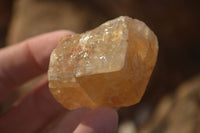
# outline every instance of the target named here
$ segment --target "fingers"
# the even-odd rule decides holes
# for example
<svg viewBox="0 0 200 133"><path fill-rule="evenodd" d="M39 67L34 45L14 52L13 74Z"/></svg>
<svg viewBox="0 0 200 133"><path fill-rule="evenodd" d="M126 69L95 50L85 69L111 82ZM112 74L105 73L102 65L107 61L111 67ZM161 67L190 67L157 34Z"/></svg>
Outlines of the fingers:
<svg viewBox="0 0 200 133"><path fill-rule="evenodd" d="M117 128L118 122L118 116L116 110L111 108L105 107L102 107L92 110L84 108L79 109L72 111L64 117L63 118L55 127L48 132L49 133L92 133L115 133Z"/></svg>
<svg viewBox="0 0 200 133"><path fill-rule="evenodd" d="M41 131L53 120L60 114L65 110L61 105L56 102L48 90L47 81L45 81L35 90L29 94L17 104L15 104L15 107L11 108L7 113L0 117L0 132L5 133L11 133L15 132L26 133L33 133ZM69 113L57 124L55 128L51 129L49 133L66 133L70 132L79 133L114 133L117 128L118 118L116 110L106 107L103 107L92 110L85 108L74 110Z"/></svg>
<svg viewBox="0 0 200 133"><path fill-rule="evenodd" d="M0 117L0 132L3 133L14 133L12 132L21 133L34 133L39 131L44 127L51 121L61 113L65 110L61 105L56 102L48 90L47 80L40 85L35 90L30 93L23 99L17 104L7 112L7 113Z"/></svg>
<svg viewBox="0 0 200 133"><path fill-rule="evenodd" d="M115 133L117 128L118 122L118 117L117 113L114 109L106 107L100 107L102 108L98 108L88 113L84 119L82 121L77 127L74 132L75 133Z"/></svg>
<svg viewBox="0 0 200 133"><path fill-rule="evenodd" d="M0 50L0 99L9 93L11 88L13 88L34 77L38 75L47 71L49 60L50 54L54 48L55 48L58 43L59 39L63 36L72 34L72 32L68 31L58 31L50 33L49 33L34 37L18 44Z"/></svg>
<svg viewBox="0 0 200 133"><path fill-rule="evenodd" d="M72 133L76 128L81 121L90 110L91 109L85 108L82 108L78 109L71 111L64 116L61 121L56 124L56 126L55 124L53 128L49 129L49 132L47 133Z"/></svg>

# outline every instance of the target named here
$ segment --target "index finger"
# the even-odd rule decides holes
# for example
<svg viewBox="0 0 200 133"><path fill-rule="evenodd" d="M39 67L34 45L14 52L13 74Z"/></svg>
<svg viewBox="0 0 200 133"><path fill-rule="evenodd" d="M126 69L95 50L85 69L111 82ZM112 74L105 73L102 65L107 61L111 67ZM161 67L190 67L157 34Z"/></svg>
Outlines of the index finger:
<svg viewBox="0 0 200 133"><path fill-rule="evenodd" d="M41 74L45 72L48 68L49 58L52 51L56 46L57 45L60 38L65 35L69 35L73 33L69 31L55 31L57 32L53 32L37 36L24 41L20 43L0 50L0 100L11 91L11 89L16 87L36 76Z"/></svg>

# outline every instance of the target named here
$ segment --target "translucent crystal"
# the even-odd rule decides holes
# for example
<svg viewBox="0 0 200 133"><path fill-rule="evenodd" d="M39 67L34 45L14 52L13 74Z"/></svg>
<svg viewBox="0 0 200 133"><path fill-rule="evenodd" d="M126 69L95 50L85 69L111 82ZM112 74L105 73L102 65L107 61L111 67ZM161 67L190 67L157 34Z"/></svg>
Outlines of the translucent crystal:
<svg viewBox="0 0 200 133"><path fill-rule="evenodd" d="M123 16L109 21L90 31L80 34L76 34L71 36L63 37L56 49L55 48L51 55L48 74L50 91L57 100L59 102L65 107L69 109L73 109L81 107L87 107L94 108L100 106L107 106L116 107L129 106L138 103L143 95L154 67L157 59L158 47L157 39L154 33L141 21Z"/></svg>

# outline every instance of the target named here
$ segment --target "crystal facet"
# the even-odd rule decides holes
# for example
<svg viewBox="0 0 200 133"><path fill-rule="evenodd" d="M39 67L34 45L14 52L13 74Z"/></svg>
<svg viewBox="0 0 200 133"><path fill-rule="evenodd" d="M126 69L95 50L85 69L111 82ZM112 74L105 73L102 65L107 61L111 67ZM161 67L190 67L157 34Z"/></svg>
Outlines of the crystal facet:
<svg viewBox="0 0 200 133"><path fill-rule="evenodd" d="M77 34L65 37L62 38L58 46L51 54L50 62L48 74L50 91L57 100L59 102L65 107L69 109L73 109L81 107L87 107L94 108L100 106L107 106L116 107L129 106L138 103L143 95L156 62L158 50L158 43L155 35L144 23L136 19L123 16L109 21L90 31L81 34Z"/></svg>

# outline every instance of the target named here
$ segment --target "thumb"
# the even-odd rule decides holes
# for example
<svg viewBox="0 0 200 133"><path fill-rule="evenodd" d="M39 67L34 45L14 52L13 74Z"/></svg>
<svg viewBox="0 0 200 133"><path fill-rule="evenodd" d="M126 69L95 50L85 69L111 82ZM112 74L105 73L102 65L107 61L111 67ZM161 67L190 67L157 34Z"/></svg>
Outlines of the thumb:
<svg viewBox="0 0 200 133"><path fill-rule="evenodd" d="M101 107L96 109L95 109L89 112L77 127L74 131L74 133L115 133L117 128L118 122L118 116L116 110L111 108L105 107Z"/></svg>

